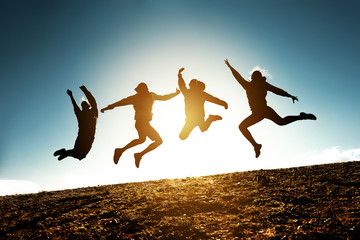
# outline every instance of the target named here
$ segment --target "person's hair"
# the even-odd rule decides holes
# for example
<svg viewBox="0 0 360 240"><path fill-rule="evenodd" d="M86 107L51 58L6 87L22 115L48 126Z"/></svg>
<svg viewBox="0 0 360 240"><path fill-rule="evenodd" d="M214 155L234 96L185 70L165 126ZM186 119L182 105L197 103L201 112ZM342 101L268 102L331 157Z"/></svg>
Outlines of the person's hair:
<svg viewBox="0 0 360 240"><path fill-rule="evenodd" d="M135 89L135 90L137 93L144 92L148 92L148 88L146 84L147 83L141 82Z"/></svg>
<svg viewBox="0 0 360 240"><path fill-rule="evenodd" d="M85 100L83 100L81 103L82 109L88 109L92 106Z"/></svg>
<svg viewBox="0 0 360 240"><path fill-rule="evenodd" d="M257 71L253 71L253 73L251 75L251 80L256 80L254 81L259 80L261 79L265 81L266 79L266 77L262 75L262 73L260 71L256 70Z"/></svg>
<svg viewBox="0 0 360 240"><path fill-rule="evenodd" d="M192 88L196 88L197 82L199 80L195 79L192 79L189 84L189 87Z"/></svg>
<svg viewBox="0 0 360 240"><path fill-rule="evenodd" d="M206 87L205 83L202 82L196 79L192 79L189 84L190 88L197 89L203 91L204 91Z"/></svg>
<svg viewBox="0 0 360 240"><path fill-rule="evenodd" d="M251 72L249 73L250 75L250 80L256 79L260 80L259 79L265 80L264 81L268 78L272 78L272 77L269 72L265 69L262 68L258 66L255 66Z"/></svg>
<svg viewBox="0 0 360 240"><path fill-rule="evenodd" d="M206 87L205 83L204 83L200 81L198 81L197 86L201 91L204 91Z"/></svg>

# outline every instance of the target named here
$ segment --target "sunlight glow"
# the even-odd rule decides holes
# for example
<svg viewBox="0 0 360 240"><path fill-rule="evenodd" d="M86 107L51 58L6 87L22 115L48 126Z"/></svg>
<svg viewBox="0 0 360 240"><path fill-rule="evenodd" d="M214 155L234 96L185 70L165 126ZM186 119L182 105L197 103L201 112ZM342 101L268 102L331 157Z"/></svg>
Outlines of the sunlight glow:
<svg viewBox="0 0 360 240"><path fill-rule="evenodd" d="M12 180L0 180L0 196L10 195L17 194L21 194L36 193L42 190L40 186L30 181Z"/></svg>

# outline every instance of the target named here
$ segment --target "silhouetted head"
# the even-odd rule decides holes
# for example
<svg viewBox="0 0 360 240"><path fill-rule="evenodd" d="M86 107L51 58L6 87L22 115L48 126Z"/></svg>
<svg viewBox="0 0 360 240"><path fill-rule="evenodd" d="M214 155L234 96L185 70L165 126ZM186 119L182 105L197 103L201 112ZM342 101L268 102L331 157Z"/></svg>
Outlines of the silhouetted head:
<svg viewBox="0 0 360 240"><path fill-rule="evenodd" d="M197 82L199 80L195 79L192 79L189 84L189 87L192 88L196 88Z"/></svg>
<svg viewBox="0 0 360 240"><path fill-rule="evenodd" d="M148 92L148 88L146 84L142 82L135 88L135 91L138 93L144 93Z"/></svg>
<svg viewBox="0 0 360 240"><path fill-rule="evenodd" d="M204 91L206 87L205 83L202 82L196 79L192 79L189 84L189 86L191 89L195 89L200 91Z"/></svg>
<svg viewBox="0 0 360 240"><path fill-rule="evenodd" d="M262 75L262 73L258 70L256 70L252 72L251 76L251 80L255 82L264 82L266 81L266 77Z"/></svg>
<svg viewBox="0 0 360 240"><path fill-rule="evenodd" d="M86 110L90 109L90 105L87 101L83 101L81 102L82 110Z"/></svg>
<svg viewBox="0 0 360 240"><path fill-rule="evenodd" d="M200 81L198 81L197 84L197 88L202 91L204 91L206 87L205 83L204 83Z"/></svg>

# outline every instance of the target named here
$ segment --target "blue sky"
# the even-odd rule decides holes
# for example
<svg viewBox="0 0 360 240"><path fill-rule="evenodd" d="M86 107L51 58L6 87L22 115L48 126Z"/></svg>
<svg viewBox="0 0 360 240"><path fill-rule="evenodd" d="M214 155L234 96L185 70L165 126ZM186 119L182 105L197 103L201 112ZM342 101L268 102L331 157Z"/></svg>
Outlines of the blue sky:
<svg viewBox="0 0 360 240"><path fill-rule="evenodd" d="M277 168L339 161L358 160L360 146L358 122L360 118L358 93L360 86L358 77L360 31L358 27L360 4L356 1L270 1L266 0L248 1L120 1L1 1L0 20L0 77L1 81L0 160L0 187L15 192L23 192L22 188L45 190L153 179L202 175L265 168ZM83 96L78 86L85 85L94 94L100 108L135 93L133 89L141 82L146 82L150 90L160 94L174 92L177 86L177 70L185 66L183 75L186 82L195 77L206 83L206 91L228 102L229 110L210 104L206 105L206 114L221 114L224 119L211 126L208 132L201 133L197 128L186 141L179 140L178 135L184 122L184 103L181 95L167 102L155 102L153 125L163 138L164 144L144 157L139 170L134 167L133 154L145 148L150 142L128 151L116 166L111 162L114 147L120 147L136 137L132 107L124 107L100 114L94 145L87 158L80 162L70 158L59 162L51 154L60 147L72 148L77 132L77 122L66 90L70 88L79 104ZM300 101L294 104L290 99L268 94L267 101L281 116L295 115L302 111L315 113L318 121L305 121L282 127L266 120L250 128L256 140L264 145L260 159L254 159L252 147L238 131L238 125L250 112L245 94L224 64L226 58L245 78L255 65L266 69L273 77L267 81L298 97Z"/></svg>

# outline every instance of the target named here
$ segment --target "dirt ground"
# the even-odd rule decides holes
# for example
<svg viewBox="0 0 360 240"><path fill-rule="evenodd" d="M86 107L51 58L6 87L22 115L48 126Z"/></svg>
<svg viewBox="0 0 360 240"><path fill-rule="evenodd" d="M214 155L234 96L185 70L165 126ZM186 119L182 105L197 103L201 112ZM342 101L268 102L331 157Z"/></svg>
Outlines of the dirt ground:
<svg viewBox="0 0 360 240"><path fill-rule="evenodd" d="M8 196L0 197L0 239L360 239L360 162L341 163L285 169L250 171L202 177L121 184L33 194Z"/></svg>

